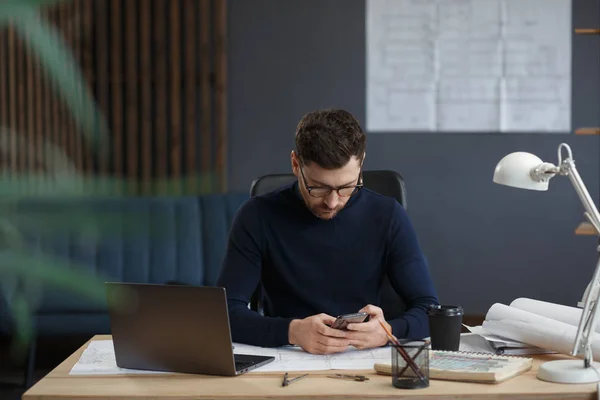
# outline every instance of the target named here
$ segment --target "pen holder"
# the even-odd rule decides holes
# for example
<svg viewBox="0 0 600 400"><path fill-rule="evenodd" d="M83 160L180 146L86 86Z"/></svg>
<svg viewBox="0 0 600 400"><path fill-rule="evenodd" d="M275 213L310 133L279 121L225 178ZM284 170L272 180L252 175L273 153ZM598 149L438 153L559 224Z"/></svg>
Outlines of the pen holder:
<svg viewBox="0 0 600 400"><path fill-rule="evenodd" d="M411 341L404 344L396 345L391 345L392 375L392 383L395 388L412 389L425 388L429 386L429 361L430 343L423 341Z"/></svg>

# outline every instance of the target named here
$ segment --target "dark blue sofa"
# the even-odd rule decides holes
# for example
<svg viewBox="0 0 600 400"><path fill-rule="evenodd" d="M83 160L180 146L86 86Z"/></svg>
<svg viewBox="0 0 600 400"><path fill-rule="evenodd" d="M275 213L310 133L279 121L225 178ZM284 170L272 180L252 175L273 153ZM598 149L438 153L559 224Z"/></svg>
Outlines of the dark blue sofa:
<svg viewBox="0 0 600 400"><path fill-rule="evenodd" d="M232 220L239 207L248 198L248 194L215 194L192 197L179 197L83 199L28 201L19 205L18 214L37 222L24 225L23 231L32 254L50 255L69 268L84 268L96 274L101 281L164 283L172 281L196 285L214 285L219 273L226 246L227 237ZM53 335L110 333L106 303L102 301L93 302L83 296L52 287L44 287L42 299L35 314L35 331L37 335ZM0 333L9 333L11 329L7 301L8 293L0 294ZM65 225L61 221L74 221L74 217L84 221L77 230ZM82 234L81 228L85 228L86 234Z"/></svg>

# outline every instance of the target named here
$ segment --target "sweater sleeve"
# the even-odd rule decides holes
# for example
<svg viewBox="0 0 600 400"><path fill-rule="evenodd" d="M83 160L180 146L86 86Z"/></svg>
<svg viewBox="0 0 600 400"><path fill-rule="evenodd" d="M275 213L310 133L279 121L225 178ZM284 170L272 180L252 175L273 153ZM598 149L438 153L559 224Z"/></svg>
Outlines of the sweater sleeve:
<svg viewBox="0 0 600 400"><path fill-rule="evenodd" d="M288 334L291 318L265 317L247 307L252 295L260 281L261 268L265 245L262 231L258 200L253 198L242 205L235 217L230 231L224 260L217 285L226 289L232 340L235 342L266 347L275 347L289 344Z"/></svg>
<svg viewBox="0 0 600 400"><path fill-rule="evenodd" d="M395 202L390 224L389 243L389 249L387 263L387 273L392 286L402 299L406 306L406 311L401 317L388 321L392 327L393 334L400 338L421 339L429 336L429 327L427 309L430 304L439 304L438 297L424 256L421 250L414 228L403 207L399 203Z"/></svg>

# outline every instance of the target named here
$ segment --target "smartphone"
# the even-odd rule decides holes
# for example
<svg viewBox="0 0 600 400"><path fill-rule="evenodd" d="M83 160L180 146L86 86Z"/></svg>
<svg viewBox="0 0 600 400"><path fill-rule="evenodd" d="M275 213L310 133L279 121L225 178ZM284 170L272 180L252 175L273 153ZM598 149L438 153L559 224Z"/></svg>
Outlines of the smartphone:
<svg viewBox="0 0 600 400"><path fill-rule="evenodd" d="M368 313L364 312L360 313L355 313L342 315L338 316L334 322L331 326L332 328L337 329L346 330L348 323L358 323L365 322L369 315Z"/></svg>

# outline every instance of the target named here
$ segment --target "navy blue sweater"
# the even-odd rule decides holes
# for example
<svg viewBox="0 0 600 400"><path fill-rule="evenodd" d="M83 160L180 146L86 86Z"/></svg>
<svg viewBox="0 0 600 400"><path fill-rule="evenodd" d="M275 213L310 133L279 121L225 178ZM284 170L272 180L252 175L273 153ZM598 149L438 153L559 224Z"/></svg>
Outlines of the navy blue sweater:
<svg viewBox="0 0 600 400"><path fill-rule="evenodd" d="M302 200L296 182L269 194L251 198L241 207L233 221L223 267L217 284L226 288L233 341L267 347L288 345L289 321L321 313L333 316L356 312L367 304L379 305L379 290L383 276L387 273L391 284L402 297L408 309L401 318L388 320L398 338L421 338L429 336L426 308L432 303L438 304L438 298L412 225L404 209L395 199L364 189L349 199L345 207L332 220L322 220L313 215ZM263 289L265 317L249 309L247 303L260 280Z"/></svg>

